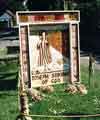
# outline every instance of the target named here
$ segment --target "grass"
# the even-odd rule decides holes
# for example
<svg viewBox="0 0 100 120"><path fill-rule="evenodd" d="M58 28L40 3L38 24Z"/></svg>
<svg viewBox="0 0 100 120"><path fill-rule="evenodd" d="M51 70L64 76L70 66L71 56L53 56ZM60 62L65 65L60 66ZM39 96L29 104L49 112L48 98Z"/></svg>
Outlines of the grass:
<svg viewBox="0 0 100 120"><path fill-rule="evenodd" d="M7 48L0 48L0 57L2 54L2 56L6 54L7 54Z"/></svg>
<svg viewBox="0 0 100 120"><path fill-rule="evenodd" d="M18 100L17 95L17 91L12 91L14 90L10 91L0 91L0 120L15 120L17 115L18 115L18 101L17 103Z"/></svg>
<svg viewBox="0 0 100 120"><path fill-rule="evenodd" d="M44 99L40 102L33 102L30 98L29 102L30 114L39 114L54 115L58 115L77 114L93 114L100 113L100 92L99 94L100 88L100 71L96 70L95 73L93 81L90 83L94 85L89 88L88 83L88 68L82 65L81 68L81 77L82 83L84 83L88 89L88 94L86 95L81 95L77 93L77 94L72 95L64 92L65 87L66 89L66 84L62 85L56 85L54 86L55 90L54 92L49 94L45 93L45 95ZM18 105L18 96L16 88L15 90L12 89L6 90L6 87L5 89L0 91L0 120L15 120L17 115L19 114ZM4 64L6 63L0 64L0 72L11 71L16 71L18 68L16 62L10 63ZM78 120L78 118L73 118L68 119L62 118L35 118L35 117L32 119L37 120ZM91 118L89 119L85 118L81 118L81 120L100 120L100 118Z"/></svg>
<svg viewBox="0 0 100 120"><path fill-rule="evenodd" d="M16 84L17 82L16 78L15 80L16 76L17 75L11 75L8 77L9 76L4 73L8 73L13 72L18 70L18 68L17 61L8 61L5 63L6 62L1 62L0 65L0 73L2 73L5 75L0 74L0 120L15 120L17 115L18 115L18 99L17 95L18 97L16 86L18 85Z"/></svg>
<svg viewBox="0 0 100 120"><path fill-rule="evenodd" d="M90 90L89 90L88 94L83 96L79 94L69 95L71 94L65 93L63 91L64 89L62 85L62 89L61 86L58 86L54 89L56 89L54 93L48 95L48 93L45 98L42 102L36 102L38 103L33 102L31 108L30 106L31 112L31 114L38 114L55 115L65 115L70 114L68 115L75 114L93 114L100 113L100 96L99 91L100 89ZM51 118L53 119L51 120L57 120L55 119ZM59 120L64 120L60 118ZM47 119L42 119L45 120Z"/></svg>

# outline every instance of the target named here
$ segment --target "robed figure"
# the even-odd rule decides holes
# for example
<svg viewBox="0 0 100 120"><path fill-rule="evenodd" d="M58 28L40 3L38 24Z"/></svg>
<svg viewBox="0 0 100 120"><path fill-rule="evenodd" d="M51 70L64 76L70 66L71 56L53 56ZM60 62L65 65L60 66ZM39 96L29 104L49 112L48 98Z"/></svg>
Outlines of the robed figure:
<svg viewBox="0 0 100 120"><path fill-rule="evenodd" d="M39 53L38 58L38 66L44 66L42 65L47 66L50 62L51 64L51 56L49 43L47 39L46 34L44 31L40 37L39 43L37 44L37 48L39 52L37 53Z"/></svg>

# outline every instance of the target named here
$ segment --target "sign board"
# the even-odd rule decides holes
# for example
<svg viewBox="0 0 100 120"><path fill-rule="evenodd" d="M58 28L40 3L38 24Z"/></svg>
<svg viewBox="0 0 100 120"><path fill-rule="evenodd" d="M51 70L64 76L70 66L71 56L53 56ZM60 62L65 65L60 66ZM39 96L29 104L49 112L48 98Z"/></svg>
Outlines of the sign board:
<svg viewBox="0 0 100 120"><path fill-rule="evenodd" d="M79 80L79 26L80 16L79 11L41 11L31 12L21 11L17 12L17 22L19 25L19 29L20 47L20 51L21 71L21 77L26 84L30 85L30 87L37 87L45 85L59 84L64 83L70 81L71 83L80 81Z"/></svg>

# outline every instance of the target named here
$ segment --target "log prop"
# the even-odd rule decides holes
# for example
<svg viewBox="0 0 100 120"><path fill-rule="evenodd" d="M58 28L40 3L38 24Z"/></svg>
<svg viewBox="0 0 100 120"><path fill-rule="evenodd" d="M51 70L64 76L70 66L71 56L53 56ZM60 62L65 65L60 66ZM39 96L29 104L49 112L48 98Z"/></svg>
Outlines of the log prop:
<svg viewBox="0 0 100 120"><path fill-rule="evenodd" d="M16 120L32 120L31 116L30 118L29 116L29 112L28 99L27 94L25 89L25 85L23 79L22 81L20 73L19 71L19 76L18 87L18 91L19 105L20 111L20 115L17 116Z"/></svg>

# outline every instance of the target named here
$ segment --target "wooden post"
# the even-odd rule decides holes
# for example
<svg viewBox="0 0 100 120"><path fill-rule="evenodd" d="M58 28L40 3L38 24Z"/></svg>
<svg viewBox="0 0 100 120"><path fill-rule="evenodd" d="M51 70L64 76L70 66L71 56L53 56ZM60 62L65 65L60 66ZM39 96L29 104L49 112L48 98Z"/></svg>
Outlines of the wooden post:
<svg viewBox="0 0 100 120"><path fill-rule="evenodd" d="M88 82L90 88L91 86L91 81L92 83L92 88L93 86L93 81L94 71L95 59L92 53L90 53L89 56L89 84Z"/></svg>
<svg viewBox="0 0 100 120"><path fill-rule="evenodd" d="M18 85L19 97L19 102L20 114L17 118L16 120L32 120L31 116L30 118L29 116L29 112L28 99L27 94L24 87L26 86L24 86L24 82L21 78L19 73L19 81Z"/></svg>

